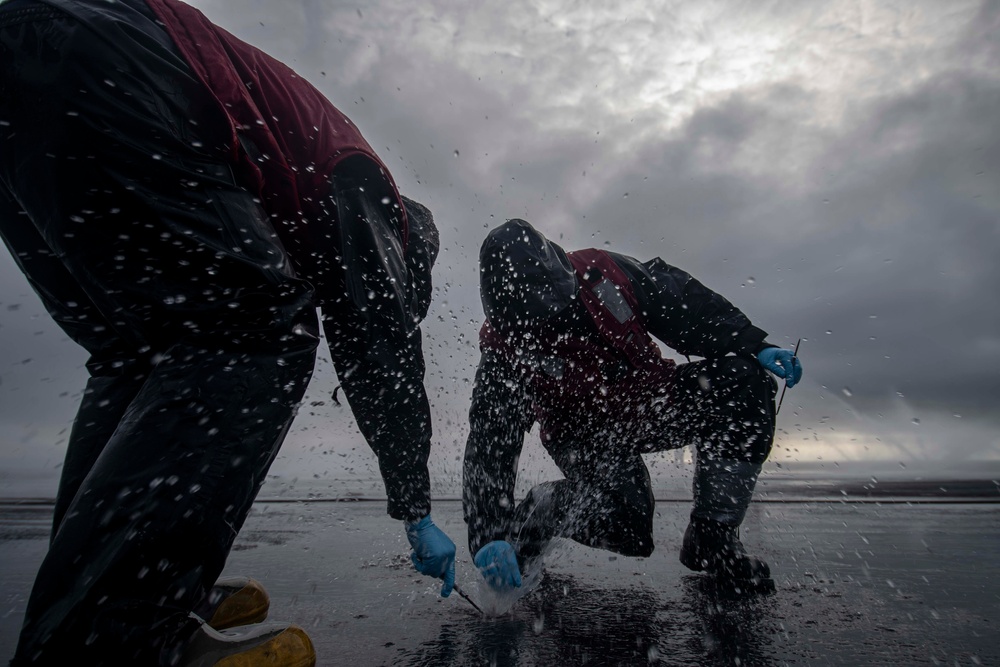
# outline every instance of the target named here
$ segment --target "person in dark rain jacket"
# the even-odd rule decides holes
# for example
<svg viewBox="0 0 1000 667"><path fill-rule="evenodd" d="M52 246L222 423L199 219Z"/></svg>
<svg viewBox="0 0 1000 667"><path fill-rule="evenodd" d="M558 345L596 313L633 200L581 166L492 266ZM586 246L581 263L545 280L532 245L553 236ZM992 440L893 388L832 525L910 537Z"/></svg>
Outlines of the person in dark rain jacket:
<svg viewBox="0 0 1000 667"><path fill-rule="evenodd" d="M319 337L317 307L343 388L363 434L377 456L391 517L403 521L418 571L444 580L442 595L449 595L454 578L454 543L432 523L427 463L431 433L419 325L428 308L439 239L428 209L399 195L387 169L351 121L294 71L212 24L198 11L176 0L10 0L0 5L0 235L59 327L89 352L89 379L70 438L58 492L51 543L31 593L13 665L209 665L228 658L240 665L307 665L316 659L304 631L284 624L248 624L266 615L266 593L253 581L217 582L229 551L286 433L312 373Z"/></svg>
<svg viewBox="0 0 1000 667"><path fill-rule="evenodd" d="M617 253L591 249L567 253L525 221L514 219L490 231L480 250L481 298L487 318L480 333L481 356L475 379L464 463L463 501L470 551L489 585L500 591L521 586L523 572L543 554L554 536L628 556L647 557L653 552L654 497L642 454L695 444L694 502L679 558L686 567L727 580L765 586L771 581L768 564L747 554L738 536L759 472L771 449L775 420L775 382L766 371L773 371L791 387L801 378L801 366L792 353L765 342L766 334L729 302L687 273L657 258L644 263ZM566 479L536 485L519 505L512 496L525 434L537 420L543 445ZM705 359L679 365L662 357L654 337L681 354Z"/></svg>

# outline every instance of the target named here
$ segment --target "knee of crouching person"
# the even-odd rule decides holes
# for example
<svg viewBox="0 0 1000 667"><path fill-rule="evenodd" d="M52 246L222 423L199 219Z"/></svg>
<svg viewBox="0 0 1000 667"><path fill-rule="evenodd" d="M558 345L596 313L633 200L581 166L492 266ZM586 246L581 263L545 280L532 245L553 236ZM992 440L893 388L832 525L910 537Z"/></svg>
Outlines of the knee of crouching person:
<svg viewBox="0 0 1000 667"><path fill-rule="evenodd" d="M733 379L738 379L749 378L764 374L764 369L759 363L742 357L728 356L718 360L718 367L720 371L726 378Z"/></svg>

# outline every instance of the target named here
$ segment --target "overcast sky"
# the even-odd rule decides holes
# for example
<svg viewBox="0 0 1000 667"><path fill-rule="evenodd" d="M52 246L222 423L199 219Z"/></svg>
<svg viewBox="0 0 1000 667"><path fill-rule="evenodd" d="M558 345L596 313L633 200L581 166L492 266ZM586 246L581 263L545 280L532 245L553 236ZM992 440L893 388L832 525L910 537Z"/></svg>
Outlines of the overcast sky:
<svg viewBox="0 0 1000 667"><path fill-rule="evenodd" d="M932 472L947 462L1000 461L1000 112L1000 2L675 2L445 1L344 3L327 0L198 0L193 3L219 24L294 67L353 119L389 166L405 194L432 208L443 239L434 302L425 329L428 381L436 423L434 470L454 482L464 441L480 320L476 251L489 226L521 216L567 248L607 247L645 260L660 255L733 301L779 345L791 347L801 336L805 381L786 396L773 461L810 463L881 459ZM85 375L85 356L54 327L7 255L0 258L0 480L56 471ZM373 465L348 413L328 400L337 379L324 361L274 472L333 480L373 475ZM546 466L532 453L526 464Z"/></svg>

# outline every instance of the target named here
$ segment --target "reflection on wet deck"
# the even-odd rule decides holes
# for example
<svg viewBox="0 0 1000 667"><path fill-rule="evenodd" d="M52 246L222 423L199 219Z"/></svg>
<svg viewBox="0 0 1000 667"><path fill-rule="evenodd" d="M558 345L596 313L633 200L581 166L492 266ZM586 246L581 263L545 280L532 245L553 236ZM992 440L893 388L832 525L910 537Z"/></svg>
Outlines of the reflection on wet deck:
<svg viewBox="0 0 1000 667"><path fill-rule="evenodd" d="M407 544L397 523L383 515L383 503L282 503L256 505L230 558L228 572L250 574L265 582L272 596L272 617L296 621L311 632L322 664L452 666L479 665L837 665L1000 664L995 628L1000 618L1000 504L928 504L758 503L748 517L743 534L747 546L771 562L778 590L772 595L746 595L717 590L679 566L676 555L688 508L679 502L658 505L655 553L648 559L631 559L562 542L548 561L544 581L506 616L485 619L459 598L440 599L432 582L413 572L406 557ZM0 661L11 656L30 581L46 548L50 506L0 504ZM474 599L479 591L466 548L459 502L437 502L434 519L460 543L458 581Z"/></svg>

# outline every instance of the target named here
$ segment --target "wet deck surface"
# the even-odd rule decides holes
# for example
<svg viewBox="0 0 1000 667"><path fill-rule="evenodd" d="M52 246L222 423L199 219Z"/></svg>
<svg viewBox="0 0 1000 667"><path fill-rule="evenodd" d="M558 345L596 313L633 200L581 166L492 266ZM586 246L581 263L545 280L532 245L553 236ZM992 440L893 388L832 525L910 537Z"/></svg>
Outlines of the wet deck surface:
<svg viewBox="0 0 1000 667"><path fill-rule="evenodd" d="M658 504L655 553L648 559L629 559L563 542L547 562L543 582L502 618L484 618L458 597L439 599L431 582L412 571L400 525L385 516L382 502L350 503L258 503L231 555L227 572L249 574L266 583L272 598L272 619L289 619L305 627L316 643L320 665L817 665L1000 665L1000 504L894 505L828 503L754 505L742 535L749 549L770 561L778 588L773 595L757 596L719 592L676 562L688 506L682 503ZM50 507L2 505L0 514L0 661L11 656L30 584L46 547ZM467 550L458 502L441 502L435 505L434 518L459 544L459 582L474 599L480 595Z"/></svg>

